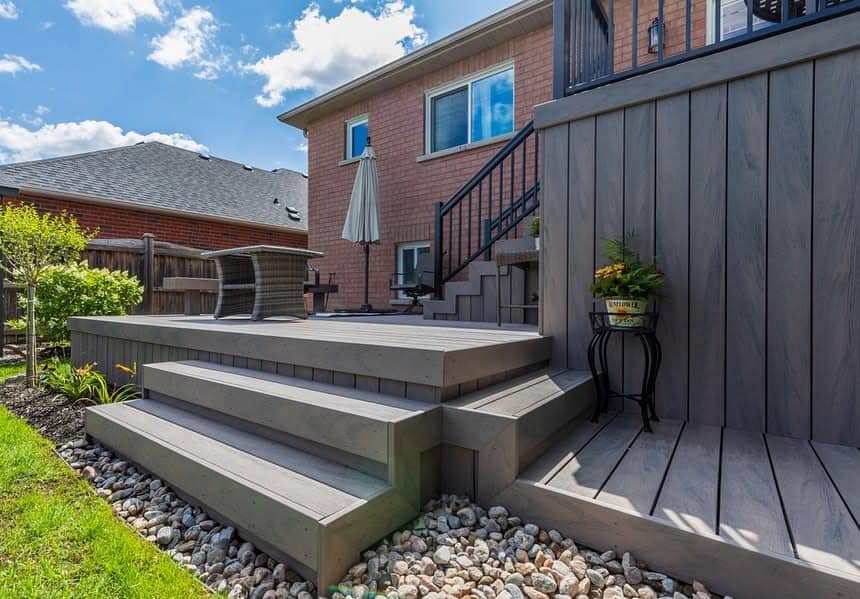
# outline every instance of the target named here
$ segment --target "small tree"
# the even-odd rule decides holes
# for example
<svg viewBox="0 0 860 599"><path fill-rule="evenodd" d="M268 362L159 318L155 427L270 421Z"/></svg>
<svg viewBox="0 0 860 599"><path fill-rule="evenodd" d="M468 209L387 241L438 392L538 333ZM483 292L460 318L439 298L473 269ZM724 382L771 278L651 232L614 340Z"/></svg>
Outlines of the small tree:
<svg viewBox="0 0 860 599"><path fill-rule="evenodd" d="M35 386L37 353L36 344L36 290L48 267L70 259L76 259L97 231L85 231L80 228L75 218L64 212L53 214L41 214L30 204L5 204L0 211L0 253L5 259L0 265L10 276L12 280L26 287L27 292L26 313L26 380L29 387Z"/></svg>

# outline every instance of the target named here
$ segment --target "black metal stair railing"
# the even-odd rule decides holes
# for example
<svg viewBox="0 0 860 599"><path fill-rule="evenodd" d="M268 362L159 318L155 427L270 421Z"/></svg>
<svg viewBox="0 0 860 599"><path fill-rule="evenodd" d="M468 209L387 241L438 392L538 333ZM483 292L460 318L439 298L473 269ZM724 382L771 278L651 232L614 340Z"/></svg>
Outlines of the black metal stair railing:
<svg viewBox="0 0 860 599"><path fill-rule="evenodd" d="M533 122L529 122L474 176L449 201L437 203L435 217L434 255L435 261L435 294L441 298L443 285L461 272L472 262L480 258L491 259L493 245L501 239L521 235L519 224L539 207L539 148Z"/></svg>

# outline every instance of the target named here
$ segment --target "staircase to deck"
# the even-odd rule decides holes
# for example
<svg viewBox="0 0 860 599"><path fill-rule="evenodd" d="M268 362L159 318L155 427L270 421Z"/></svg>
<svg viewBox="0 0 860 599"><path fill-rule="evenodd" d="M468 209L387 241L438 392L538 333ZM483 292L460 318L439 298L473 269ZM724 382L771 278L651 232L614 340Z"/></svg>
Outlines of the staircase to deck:
<svg viewBox="0 0 860 599"><path fill-rule="evenodd" d="M443 492L464 493L485 501L510 483L568 423L591 408L593 391L589 375L547 368L548 340L532 333L509 330L452 327L429 324L418 327L354 323L353 338L326 341L329 370L308 367L317 357L309 352L289 355L294 365L269 371L247 367L279 356L255 353L239 366L224 364L215 354L194 350L210 358L160 361L161 351L139 342L97 342L98 347L121 347L124 354L150 355L156 360L141 366L144 399L87 409L86 432L125 458L158 475L188 499L239 530L243 536L316 583L320 590L337 583L364 550L417 515L423 502ZM261 333L276 324L242 327L220 323L201 339L190 334L191 329L172 330L173 339L189 343L216 341L218 346L230 343L248 353L268 347ZM122 319L101 319L99 332L143 338L165 338L157 319L130 328ZM301 349L308 329L323 331L328 323L298 322L285 327L280 344ZM422 358L411 372L389 372L390 382L371 384L373 376L396 366L387 349ZM412 380L424 381L410 399L406 397ZM185 356L188 350L173 347L167 354Z"/></svg>
<svg viewBox="0 0 860 599"><path fill-rule="evenodd" d="M537 275L535 270L528 278L520 267L503 267L501 291L497 291L495 284L496 264L492 261L493 253L506 244L533 245L532 238L524 237L525 219L536 213L540 205L539 146L533 123L529 122L450 199L436 206L434 225L434 299L423 302L427 319L495 322L497 303L519 305L536 304L534 294L537 290ZM537 322L537 312L530 309L504 308L501 321L509 323Z"/></svg>

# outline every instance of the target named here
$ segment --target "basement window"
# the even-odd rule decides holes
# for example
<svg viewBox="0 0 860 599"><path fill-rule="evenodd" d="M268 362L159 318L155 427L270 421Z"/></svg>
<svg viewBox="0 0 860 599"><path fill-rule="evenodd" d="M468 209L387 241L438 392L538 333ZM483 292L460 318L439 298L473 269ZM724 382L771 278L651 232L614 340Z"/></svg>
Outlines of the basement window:
<svg viewBox="0 0 860 599"><path fill-rule="evenodd" d="M349 120L346 124L346 129L345 160L359 159L367 145L367 141L369 133L369 121L367 115L360 115Z"/></svg>
<svg viewBox="0 0 860 599"><path fill-rule="evenodd" d="M477 73L465 79L438 87L426 93L426 137L425 144L428 154L476 143L513 133L514 127L514 68L512 63L505 63Z"/></svg>
<svg viewBox="0 0 860 599"><path fill-rule="evenodd" d="M397 283L402 285L416 282L416 271L419 257L430 252L430 243L427 241L403 243L397 245ZM398 298L408 298L403 291L398 291Z"/></svg>
<svg viewBox="0 0 860 599"><path fill-rule="evenodd" d="M707 6L707 44L714 43L717 10L719 10L720 18L720 41L727 40L747 33L747 6L744 0L711 0ZM768 22L753 16L752 22L753 32L768 26Z"/></svg>

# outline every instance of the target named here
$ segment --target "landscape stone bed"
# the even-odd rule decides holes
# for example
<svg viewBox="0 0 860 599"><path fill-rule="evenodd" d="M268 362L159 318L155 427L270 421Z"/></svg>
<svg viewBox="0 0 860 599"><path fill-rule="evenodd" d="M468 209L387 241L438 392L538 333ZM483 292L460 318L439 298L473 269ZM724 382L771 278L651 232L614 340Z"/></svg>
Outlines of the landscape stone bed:
<svg viewBox="0 0 860 599"><path fill-rule="evenodd" d="M524 522L500 505L485 510L464 497L445 495L428 503L410 527L393 534L374 549L365 551L337 587L319 594L338 599L383 596L394 599L720 599L698 582L688 584L650 569L629 553L618 555L612 550L601 552L581 546L556 530L543 530L536 524ZM110 503L114 512L149 541L159 546L210 589L234 599L313 599L317 594L312 584L239 537L234 528L217 522L203 510L184 501L156 476L146 473L99 444L83 438L82 404L64 403L62 398L16 386L0 386L0 402L38 428L67 440L71 426L45 426L39 418L51 420L50 411L55 407L64 417L52 419L77 423L76 438L57 447L58 454L77 472L94 485L96 493Z"/></svg>

